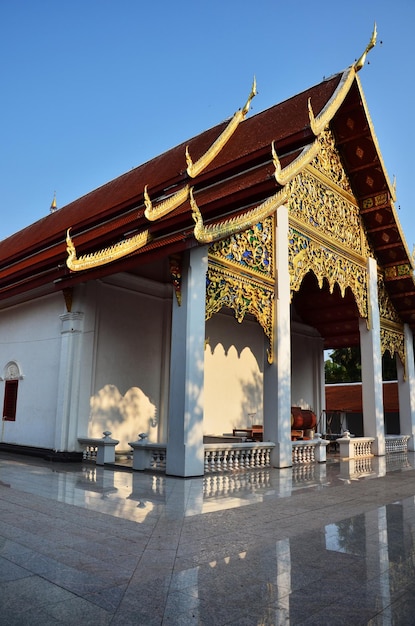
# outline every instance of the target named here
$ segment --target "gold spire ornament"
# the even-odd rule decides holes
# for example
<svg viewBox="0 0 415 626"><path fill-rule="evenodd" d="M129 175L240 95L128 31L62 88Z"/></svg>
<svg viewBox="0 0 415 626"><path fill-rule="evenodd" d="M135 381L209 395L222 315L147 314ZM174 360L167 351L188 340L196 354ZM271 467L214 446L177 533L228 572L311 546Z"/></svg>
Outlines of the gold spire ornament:
<svg viewBox="0 0 415 626"><path fill-rule="evenodd" d="M232 118L227 126L221 134L205 153L197 161L193 163L187 145L186 150L187 173L191 178L195 178L199 174L208 166L224 147L236 130L242 120L243 121L249 110L251 102L257 93L256 80L254 76L251 91L243 108L237 111Z"/></svg>
<svg viewBox="0 0 415 626"><path fill-rule="evenodd" d="M57 211L58 209L56 199L56 193L55 191L54 196L52 202L50 206L50 213L53 213Z"/></svg>

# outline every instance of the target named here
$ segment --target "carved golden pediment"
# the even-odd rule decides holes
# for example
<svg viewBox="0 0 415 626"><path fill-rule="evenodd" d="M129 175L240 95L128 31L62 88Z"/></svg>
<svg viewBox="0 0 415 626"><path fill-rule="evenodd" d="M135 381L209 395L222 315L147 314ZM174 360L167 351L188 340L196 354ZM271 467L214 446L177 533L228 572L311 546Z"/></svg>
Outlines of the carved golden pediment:
<svg viewBox="0 0 415 626"><path fill-rule="evenodd" d="M252 314L260 324L269 340L268 361L273 362L273 336L274 328L273 313L274 287L261 282L225 267L209 262L207 276L206 299L206 320L210 318L224 307L232 309L238 322L242 322L246 314Z"/></svg>
<svg viewBox="0 0 415 626"><path fill-rule="evenodd" d="M378 276L378 302L379 308L380 318L398 324L402 325L402 321L399 316L394 306L386 289L385 284L384 278L380 273Z"/></svg>
<svg viewBox="0 0 415 626"><path fill-rule="evenodd" d="M262 327L269 340L268 359L271 363L273 359L274 306L275 274L274 247L275 243L275 217L271 215L242 232L232 234L230 237L214 243L209 247L206 298L206 320L219 311L224 307L230 308L234 311L236 319L241 323L247 313L253 315Z"/></svg>
<svg viewBox="0 0 415 626"><path fill-rule="evenodd" d="M403 329L401 330L389 327L388 325L381 321L380 335L381 341L381 352L383 356L388 350L392 359L396 353L399 357L405 369L405 341Z"/></svg>
<svg viewBox="0 0 415 626"><path fill-rule="evenodd" d="M209 258L216 263L244 273L256 275L270 281L274 281L275 275L274 250L275 241L275 220L273 215L257 223L247 230L233 234L229 237L223 240L213 243L209 248Z"/></svg>
<svg viewBox="0 0 415 626"><path fill-rule="evenodd" d="M359 313L362 318L368 318L367 285L367 274L366 267L344 256L338 252L291 227L289 233L289 267L291 292L299 291L305 275L311 270L315 275L321 290L325 278L328 282L329 288L332 294L336 283L339 287L342 297L344 297L346 288L350 288L355 298Z"/></svg>
<svg viewBox="0 0 415 626"><path fill-rule="evenodd" d="M335 144L335 140L332 131L328 128L322 131L318 138L319 149L316 154L311 164L316 170L322 174L335 185L347 193L354 201L351 185L342 163L341 159Z"/></svg>
<svg viewBox="0 0 415 626"><path fill-rule="evenodd" d="M289 201L290 217L302 223L309 229L315 232L316 236L335 242L345 250L367 258L369 248L363 230L358 206L348 198L345 197L335 189L329 186L311 171L307 169L296 177L289 183L290 189L290 197Z"/></svg>

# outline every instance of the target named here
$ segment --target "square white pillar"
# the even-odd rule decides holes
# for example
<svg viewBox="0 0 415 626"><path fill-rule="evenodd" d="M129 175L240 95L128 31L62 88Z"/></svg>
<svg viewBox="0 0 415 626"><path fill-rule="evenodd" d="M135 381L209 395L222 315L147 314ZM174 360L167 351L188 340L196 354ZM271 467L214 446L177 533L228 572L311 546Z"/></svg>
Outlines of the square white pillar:
<svg viewBox="0 0 415 626"><path fill-rule="evenodd" d="M74 451L77 447L77 433L79 398L83 329L83 320L84 314L80 312L72 312L60 316L61 322L61 346L59 367L58 390L55 427L54 446L54 451Z"/></svg>
<svg viewBox="0 0 415 626"><path fill-rule="evenodd" d="M291 334L290 311L290 283L288 259L288 209L284 206L280 206L276 214L276 248L275 253L277 278L276 279L274 305L273 362L269 363L265 357L264 362L264 386L263 390L264 418L264 441L271 441L276 444L271 454L271 465L280 468L292 466L291 421Z"/></svg>
<svg viewBox="0 0 415 626"><path fill-rule="evenodd" d="M400 419L400 433L411 436L408 442L408 450L415 451L415 368L414 357L413 336L412 332L406 323L404 329L405 355L405 369L399 357L396 357L398 380L399 413Z"/></svg>
<svg viewBox="0 0 415 626"><path fill-rule="evenodd" d="M204 475L203 415L204 411L203 397L204 381L205 302L206 286L206 275L208 263L208 254L207 247L198 247L193 249L183 258L182 279L182 291L181 306L173 299L170 375L168 434L166 462L166 474L184 477Z"/></svg>
<svg viewBox="0 0 415 626"><path fill-rule="evenodd" d="M374 437L373 450L374 454L380 456L385 455L384 413L383 402L382 363L380 331L380 318L378 300L377 277L377 265L375 259L368 258L368 301L369 327L364 319L359 320L361 352L362 382L363 422L364 437Z"/></svg>

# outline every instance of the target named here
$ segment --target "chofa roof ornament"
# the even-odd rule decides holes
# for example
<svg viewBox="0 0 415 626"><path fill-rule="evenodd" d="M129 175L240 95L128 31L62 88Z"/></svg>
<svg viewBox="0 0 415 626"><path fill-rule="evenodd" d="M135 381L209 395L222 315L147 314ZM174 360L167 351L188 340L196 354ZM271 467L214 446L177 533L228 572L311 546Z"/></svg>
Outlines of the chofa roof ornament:
<svg viewBox="0 0 415 626"><path fill-rule="evenodd" d="M194 178L204 170L213 160L222 149L236 130L241 121L243 121L249 110L250 104L257 93L256 80L254 76L251 91L243 108L237 111L232 118L227 126L221 134L205 153L195 162L193 163L188 150L188 145L186 148L187 174L192 178Z"/></svg>
<svg viewBox="0 0 415 626"><path fill-rule="evenodd" d="M376 23L375 21L374 26L374 27L371 38L365 50L359 59L355 62L354 67L354 69L357 73L364 66L368 52L376 45L377 37L377 28Z"/></svg>
<svg viewBox="0 0 415 626"><path fill-rule="evenodd" d="M375 23L371 38L362 55L357 61L343 72L340 82L332 96L317 116L314 115L311 103L311 99L308 100L308 106L310 126L313 133L316 137L320 134L331 120L339 108L347 94L355 77L357 72L364 66L368 52L375 46L377 37L377 29Z"/></svg>

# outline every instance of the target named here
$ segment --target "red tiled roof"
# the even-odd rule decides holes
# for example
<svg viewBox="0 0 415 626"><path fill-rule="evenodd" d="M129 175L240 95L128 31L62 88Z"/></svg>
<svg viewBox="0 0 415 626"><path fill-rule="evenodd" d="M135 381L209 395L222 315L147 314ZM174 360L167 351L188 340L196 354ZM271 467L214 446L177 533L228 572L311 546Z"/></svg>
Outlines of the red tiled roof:
<svg viewBox="0 0 415 626"><path fill-rule="evenodd" d="M180 251L197 244L193 237L193 222L188 201L156 222L149 222L144 216L143 190L146 185L153 203L186 184L193 185L204 220L213 221L236 214L274 194L278 187L272 172L271 144L273 140L283 167L290 163L302 148L315 140L309 123L308 102L310 98L315 115L319 114L336 91L343 74L339 74L240 123L234 134L209 166L193 180L186 173L186 145L194 163L211 146L227 125L226 121L175 147L109 182L13 235L0 243L0 300L41 285L52 291L65 285L94 278L98 271L90 270L74 274L66 268L66 232L69 227L79 255L105 247L121 240L128 233L149 229L153 238L152 242L128 257L112 263L100 269L101 273L114 273L131 267L133 263L148 262L154 257ZM353 80L344 102L333 118L332 125L345 166L358 200L389 189L362 101L360 86ZM395 222L389 199L384 207L377 207L377 211L383 211L381 218L388 229L389 247L377 242L377 215L368 210L364 217L372 231L376 249L381 264L408 262L408 255ZM394 284L397 299L405 292L415 292L412 277L399 275ZM410 305L401 299L402 305L407 307L404 320L415 323L415 294ZM356 126L350 130L350 118ZM358 152L359 162L354 161ZM367 183L372 180L370 190Z"/></svg>
<svg viewBox="0 0 415 626"><path fill-rule="evenodd" d="M27 251L47 246L49 242L59 240L63 243L67 228L73 227L80 231L90 225L99 225L101 221L111 216L118 215L135 205L142 208L144 186L148 185L149 193L152 198L172 185L182 183L187 179L186 170L185 149L188 144L191 157L195 161L202 155L221 133L227 124L226 121L181 144L109 182L4 240L0 244L0 267L8 260L19 257ZM297 142L303 141L304 134L310 136L308 124L307 101L310 96L316 109L322 108L333 92L339 80L337 76L288 100L242 122L229 142L213 162L203 173L203 178L211 177L213 172L239 160L263 150L270 152L271 141L275 139L277 148L287 146L293 137L298 135Z"/></svg>

